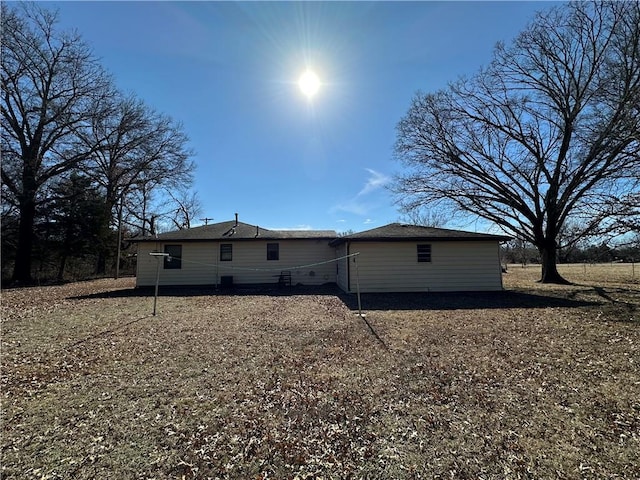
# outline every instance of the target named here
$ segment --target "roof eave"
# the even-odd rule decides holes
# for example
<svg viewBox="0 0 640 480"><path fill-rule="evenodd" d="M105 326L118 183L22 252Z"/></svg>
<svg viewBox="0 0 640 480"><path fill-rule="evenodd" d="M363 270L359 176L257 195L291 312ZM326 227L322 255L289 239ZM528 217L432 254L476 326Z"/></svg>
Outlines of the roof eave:
<svg viewBox="0 0 640 480"><path fill-rule="evenodd" d="M335 236L309 237L287 237L265 236L260 235L256 237L227 237L205 238L136 238L132 238L127 241L134 243L143 243L166 242L181 242L185 243L204 242L219 242L242 241L251 241L268 240L272 241L293 240L325 240L330 241L335 240Z"/></svg>
<svg viewBox="0 0 640 480"><path fill-rule="evenodd" d="M462 237L448 236L450 237L424 236L410 236L406 237L344 237L338 238L329 243L332 246L337 246L349 241L354 242L405 242L426 241L430 242L447 241L508 241L512 238L505 236L499 236L477 237L479 236Z"/></svg>

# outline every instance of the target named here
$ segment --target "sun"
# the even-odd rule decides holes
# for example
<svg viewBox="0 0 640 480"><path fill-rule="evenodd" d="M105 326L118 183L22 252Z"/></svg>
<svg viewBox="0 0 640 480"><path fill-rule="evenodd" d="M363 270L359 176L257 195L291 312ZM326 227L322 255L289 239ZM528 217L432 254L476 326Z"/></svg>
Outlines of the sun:
<svg viewBox="0 0 640 480"><path fill-rule="evenodd" d="M300 77L298 83L299 87L304 95L311 99L318 91L320 87L321 83L318 76L311 70L306 70Z"/></svg>

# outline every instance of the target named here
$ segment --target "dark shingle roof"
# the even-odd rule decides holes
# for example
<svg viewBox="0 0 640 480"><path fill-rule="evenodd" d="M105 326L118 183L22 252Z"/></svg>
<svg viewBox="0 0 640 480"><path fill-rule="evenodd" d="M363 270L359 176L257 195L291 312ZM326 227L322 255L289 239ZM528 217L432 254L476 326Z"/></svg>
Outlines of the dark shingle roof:
<svg viewBox="0 0 640 480"><path fill-rule="evenodd" d="M507 236L478 233L446 229L394 223L373 229L337 238L337 233L332 230L271 230L241 222L229 221L163 233L156 236L137 237L130 240L134 242L173 241L187 242L196 241L210 241L233 240L243 241L254 240L306 239L331 240L330 245L335 246L350 240L365 241L436 241L487 240L502 241L511 240Z"/></svg>
<svg viewBox="0 0 640 480"><path fill-rule="evenodd" d="M156 236L137 237L130 240L134 242L177 241L185 242L192 241L227 240L251 240L260 239L264 240L289 239L335 239L337 235L335 231L331 230L271 230L240 222L228 221L186 229L163 233Z"/></svg>
<svg viewBox="0 0 640 480"><path fill-rule="evenodd" d="M396 223L392 223L384 226L338 238L332 241L331 245L336 246L351 240L364 241L460 241L464 240L471 241L485 240L504 241L511 239L507 236L478 233L463 231Z"/></svg>

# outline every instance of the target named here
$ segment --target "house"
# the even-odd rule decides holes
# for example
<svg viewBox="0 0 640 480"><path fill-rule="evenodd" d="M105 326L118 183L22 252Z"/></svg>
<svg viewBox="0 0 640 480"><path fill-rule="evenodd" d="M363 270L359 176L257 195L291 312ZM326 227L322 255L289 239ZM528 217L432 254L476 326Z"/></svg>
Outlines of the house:
<svg viewBox="0 0 640 480"><path fill-rule="evenodd" d="M235 220L133 239L138 244L137 287L154 286L157 277L160 285L242 285L283 283L295 285L318 285L334 283L346 292L421 292L502 290L502 276L499 251L501 242L509 237L395 223L347 236L338 236L335 231L291 230L272 230L240 222ZM154 251L166 256L153 256Z"/></svg>
<svg viewBox="0 0 640 480"><path fill-rule="evenodd" d="M159 285L210 285L267 284L282 281L293 284L318 285L335 282L334 248L329 245L330 241L336 238L336 231L271 230L237 221L237 214L236 220L169 232L150 237L138 238L131 240L138 243L137 278L136 285L140 287L155 285L160 261ZM152 252L167 253L167 257L150 256Z"/></svg>
<svg viewBox="0 0 640 480"><path fill-rule="evenodd" d="M339 258L336 282L341 289L347 292L355 292L358 288L362 292L425 292L502 290L502 272L500 258L500 241L509 241L510 237L428 227L393 223L378 228L334 239L329 244L336 249L336 258ZM358 256L351 257L356 251Z"/></svg>

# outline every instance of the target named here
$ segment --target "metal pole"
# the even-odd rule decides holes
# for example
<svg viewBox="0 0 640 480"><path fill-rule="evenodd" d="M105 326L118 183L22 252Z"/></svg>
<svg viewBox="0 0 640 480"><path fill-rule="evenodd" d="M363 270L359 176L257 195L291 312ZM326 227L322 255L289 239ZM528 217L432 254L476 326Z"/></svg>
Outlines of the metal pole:
<svg viewBox="0 0 640 480"><path fill-rule="evenodd" d="M156 256L157 264L156 274L155 291L154 297L153 312L153 316L156 316L157 308L156 310L159 285L160 263L160 256L158 256L157 258Z"/></svg>
<svg viewBox="0 0 640 480"><path fill-rule="evenodd" d="M148 254L157 258L157 263L156 275L155 290L154 299L153 312L153 316L156 316L157 308L156 310L159 285L160 267L160 260L165 258L169 256L169 254L155 251Z"/></svg>
<svg viewBox="0 0 640 480"><path fill-rule="evenodd" d="M119 279L120 267L121 246L122 230L122 223L123 203L123 199L124 193L120 200L120 204L118 216L118 232L117 247L116 266L115 279Z"/></svg>

